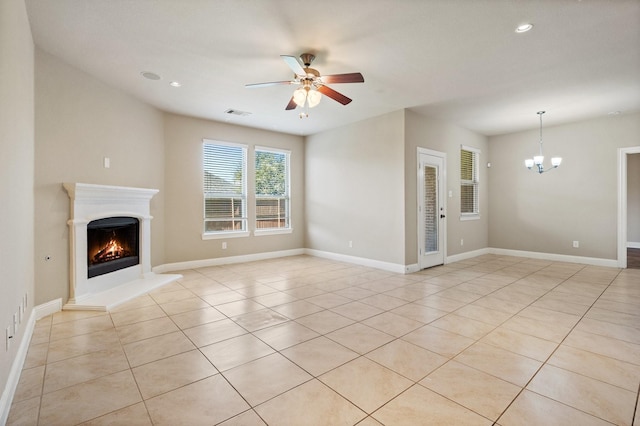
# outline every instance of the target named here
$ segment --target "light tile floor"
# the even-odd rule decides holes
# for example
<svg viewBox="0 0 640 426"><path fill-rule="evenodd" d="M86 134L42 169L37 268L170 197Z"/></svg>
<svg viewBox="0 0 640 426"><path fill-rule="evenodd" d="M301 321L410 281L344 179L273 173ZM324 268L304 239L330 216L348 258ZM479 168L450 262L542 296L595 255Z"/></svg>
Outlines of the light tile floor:
<svg viewBox="0 0 640 426"><path fill-rule="evenodd" d="M625 425L640 424L638 397L640 381L640 270L607 268L494 255L487 255L407 275L402 275L306 256L183 271L183 279L122 305L108 313L66 311L38 320L9 417L8 425L364 425Z"/></svg>

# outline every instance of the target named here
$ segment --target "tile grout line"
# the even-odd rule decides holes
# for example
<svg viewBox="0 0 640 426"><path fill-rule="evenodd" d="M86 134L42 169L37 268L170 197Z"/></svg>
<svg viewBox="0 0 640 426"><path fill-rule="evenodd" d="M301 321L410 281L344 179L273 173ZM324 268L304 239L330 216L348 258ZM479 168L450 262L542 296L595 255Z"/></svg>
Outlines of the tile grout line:
<svg viewBox="0 0 640 426"><path fill-rule="evenodd" d="M498 424L498 422L519 396L525 391L528 386L553 356L572 332L583 319L589 311L611 285L619 275L620 270L616 275L602 291L580 318L571 328L562 340L558 343L556 347L531 377L512 401L507 406L494 422L494 426ZM563 405L582 412L586 414L602 420L608 421L599 417L586 412L576 407L571 406L561 401L558 401L545 395L538 394L537 392L529 391L552 400ZM585 265L584 267L548 291L545 295L570 279L576 275L581 271L587 268ZM537 301L544 295L535 300ZM581 376L588 377L581 374Z"/></svg>

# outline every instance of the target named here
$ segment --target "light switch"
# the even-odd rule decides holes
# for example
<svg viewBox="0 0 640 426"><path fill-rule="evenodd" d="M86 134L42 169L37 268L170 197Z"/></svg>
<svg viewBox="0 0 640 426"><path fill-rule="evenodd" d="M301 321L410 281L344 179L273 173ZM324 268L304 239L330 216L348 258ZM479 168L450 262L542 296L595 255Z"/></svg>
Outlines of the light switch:
<svg viewBox="0 0 640 426"><path fill-rule="evenodd" d="M104 157L103 162L104 168L110 168L110 158L108 157Z"/></svg>

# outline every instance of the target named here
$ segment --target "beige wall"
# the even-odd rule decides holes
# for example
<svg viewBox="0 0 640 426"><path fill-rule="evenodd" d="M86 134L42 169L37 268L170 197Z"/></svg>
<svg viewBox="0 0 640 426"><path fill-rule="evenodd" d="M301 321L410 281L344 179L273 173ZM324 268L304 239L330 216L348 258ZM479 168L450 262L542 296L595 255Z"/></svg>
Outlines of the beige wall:
<svg viewBox="0 0 640 426"><path fill-rule="evenodd" d="M631 154L627 156L627 242L640 244L640 154ZM636 145L640 146L640 140L638 140Z"/></svg>
<svg viewBox="0 0 640 426"><path fill-rule="evenodd" d="M609 117L551 127L543 127L544 153L547 159L555 155L563 157L563 162L559 169L540 175L525 169L523 161L538 151L539 129L489 138L492 167L489 174L491 215L489 225L489 246L498 248L608 259L617 259L617 147L638 146L640 139L640 113ZM572 248L573 240L581 242L579 248Z"/></svg>
<svg viewBox="0 0 640 426"><path fill-rule="evenodd" d="M302 137L238 126L230 124L197 119L167 113L164 117L166 158L165 167L166 196L165 201L165 255L165 263L191 261L304 248L304 145ZM241 143L249 145L248 168L248 176L252 176L253 164L253 147L258 146L286 149L291 151L291 184L292 222L293 232L290 234L254 236L253 232L250 237L202 240L203 222L203 192L202 149L203 139ZM253 182L248 182L249 206L254 202ZM252 232L255 219L254 210L249 208L249 227ZM222 242L227 242L227 249L221 249Z"/></svg>
<svg viewBox="0 0 640 426"><path fill-rule="evenodd" d="M36 49L35 94L35 189L36 201L35 226L35 254L36 304L59 298L66 302L69 295L69 243L68 238L69 198L62 186L62 182L75 182L160 189L151 204L152 226L152 266L164 262L164 146L162 113L130 96L105 84L43 51ZM111 158L111 168L103 168L103 157ZM51 260L45 262L45 256L50 256Z"/></svg>
<svg viewBox="0 0 640 426"><path fill-rule="evenodd" d="M33 183L34 167L34 86L33 82L34 58L34 48L24 2L17 0L2 0L0 4L0 156L2 163L0 170L0 216L2 223L0 238L0 320L1 339L0 345L0 424L4 424L5 416L8 411L8 393L5 387L19 347L25 338L27 319L31 316L34 304L34 286L33 263L34 232L33 228L34 208ZM12 323L12 316L19 309L24 293L28 294L28 304L22 321L8 351L5 345L5 328Z"/></svg>
<svg viewBox="0 0 640 426"><path fill-rule="evenodd" d="M417 147L425 148L445 153L447 158L446 169L446 183L447 193L451 191L452 197L447 197L447 250L446 255L450 256L488 247L488 227L490 211L489 194L491 190L488 180L488 170L485 165L490 161L488 141L486 137L457 126L420 115L407 109L406 114L405 190L406 194L406 264L413 264L417 262L418 233L417 224ZM480 150L479 172L480 188L480 218L476 220L460 221L460 145L469 146ZM464 239L464 245L460 244L460 239Z"/></svg>
<svg viewBox="0 0 640 426"><path fill-rule="evenodd" d="M404 111L399 111L307 137L305 158L306 206L306 248L404 265ZM350 240L354 243L352 249L347 245Z"/></svg>

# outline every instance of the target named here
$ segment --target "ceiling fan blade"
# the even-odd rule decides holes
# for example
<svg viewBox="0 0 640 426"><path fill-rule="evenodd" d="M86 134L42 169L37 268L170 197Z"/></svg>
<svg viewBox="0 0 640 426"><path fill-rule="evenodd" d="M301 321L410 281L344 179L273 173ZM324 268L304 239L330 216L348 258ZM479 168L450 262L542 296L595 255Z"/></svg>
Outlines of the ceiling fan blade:
<svg viewBox="0 0 640 426"><path fill-rule="evenodd" d="M329 84L344 83L361 83L365 81L361 73L345 73L347 74L325 75L320 78L325 83Z"/></svg>
<svg viewBox="0 0 640 426"><path fill-rule="evenodd" d="M252 84L245 84L246 89L247 88L257 88L274 86L279 85L290 85L295 83L296 82L288 81L277 81L275 82L256 83Z"/></svg>
<svg viewBox="0 0 640 426"><path fill-rule="evenodd" d="M344 95L324 85L320 85L317 89L319 92L332 99L344 105L349 104L352 100Z"/></svg>
<svg viewBox="0 0 640 426"><path fill-rule="evenodd" d="M296 108L297 106L297 104L295 102L293 97L292 97L286 107L285 110L292 110Z"/></svg>
<svg viewBox="0 0 640 426"><path fill-rule="evenodd" d="M306 74L302 66L296 57L287 55L281 55L281 57L296 75L298 75L305 76Z"/></svg>

